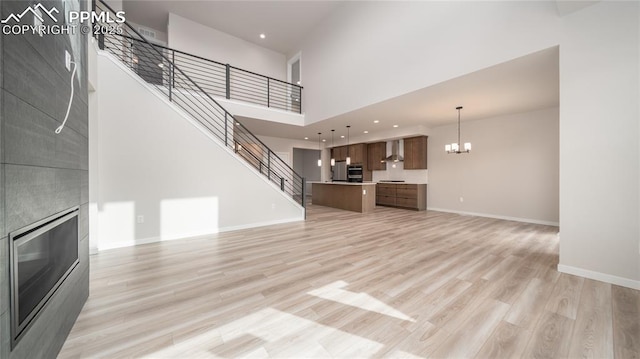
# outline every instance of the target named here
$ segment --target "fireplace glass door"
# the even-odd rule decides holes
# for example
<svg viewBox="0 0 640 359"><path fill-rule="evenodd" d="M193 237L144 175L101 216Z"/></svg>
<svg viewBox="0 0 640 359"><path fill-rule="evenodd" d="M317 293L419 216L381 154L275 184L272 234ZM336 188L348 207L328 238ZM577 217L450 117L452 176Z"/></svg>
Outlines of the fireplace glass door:
<svg viewBox="0 0 640 359"><path fill-rule="evenodd" d="M78 209L77 207L10 234L11 256L11 278L12 330L13 344L15 344L66 277L78 262Z"/></svg>

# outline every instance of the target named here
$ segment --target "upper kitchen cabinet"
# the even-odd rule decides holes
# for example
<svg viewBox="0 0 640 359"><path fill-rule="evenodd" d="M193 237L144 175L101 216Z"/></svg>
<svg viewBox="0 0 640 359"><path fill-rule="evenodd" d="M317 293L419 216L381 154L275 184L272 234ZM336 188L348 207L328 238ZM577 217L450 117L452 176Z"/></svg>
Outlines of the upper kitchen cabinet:
<svg viewBox="0 0 640 359"><path fill-rule="evenodd" d="M337 161L345 161L347 156L347 146L337 146L339 147L334 147L331 149L332 157L333 158Z"/></svg>
<svg viewBox="0 0 640 359"><path fill-rule="evenodd" d="M404 170L413 169L427 169L427 136L417 136L417 137L404 138Z"/></svg>
<svg viewBox="0 0 640 359"><path fill-rule="evenodd" d="M362 143L358 143L360 144L354 144L350 145L349 144L348 155L351 159L351 164L361 164L365 165L366 163L366 144Z"/></svg>
<svg viewBox="0 0 640 359"><path fill-rule="evenodd" d="M367 158L368 170L386 170L386 160L385 162L386 154L386 142L379 142L375 143L371 143L367 145Z"/></svg>

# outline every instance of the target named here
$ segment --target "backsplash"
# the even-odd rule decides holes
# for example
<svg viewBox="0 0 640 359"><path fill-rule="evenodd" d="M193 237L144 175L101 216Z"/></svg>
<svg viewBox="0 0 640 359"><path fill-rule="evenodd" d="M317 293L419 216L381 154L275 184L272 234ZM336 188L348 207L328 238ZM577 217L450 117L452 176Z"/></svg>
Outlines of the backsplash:
<svg viewBox="0 0 640 359"><path fill-rule="evenodd" d="M408 183L414 183L423 184L428 183L428 170L404 170L404 166L403 162L395 163L395 169L393 166L394 164L388 161L387 166L387 170L383 171L372 171L372 181L377 182L383 180L402 180Z"/></svg>

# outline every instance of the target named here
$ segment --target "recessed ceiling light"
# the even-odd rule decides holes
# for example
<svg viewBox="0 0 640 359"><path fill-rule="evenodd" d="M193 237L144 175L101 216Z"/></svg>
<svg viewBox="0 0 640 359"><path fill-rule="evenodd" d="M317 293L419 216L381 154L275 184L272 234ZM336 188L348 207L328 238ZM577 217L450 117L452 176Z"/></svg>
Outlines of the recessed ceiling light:
<svg viewBox="0 0 640 359"><path fill-rule="evenodd" d="M379 120L375 120L372 122L376 123L379 123Z"/></svg>
<svg viewBox="0 0 640 359"><path fill-rule="evenodd" d="M400 126L398 125L393 125L394 128L398 128Z"/></svg>
<svg viewBox="0 0 640 359"><path fill-rule="evenodd" d="M326 142L326 139L322 139L322 142Z"/></svg>
<svg viewBox="0 0 640 359"><path fill-rule="evenodd" d="M370 132L365 130L364 133L367 134Z"/></svg>
<svg viewBox="0 0 640 359"><path fill-rule="evenodd" d="M267 36L263 33L262 33L259 35L261 39L265 39L266 37Z"/></svg>
<svg viewBox="0 0 640 359"><path fill-rule="evenodd" d="M306 140L310 139L308 137L304 137L305 141Z"/></svg>
<svg viewBox="0 0 640 359"><path fill-rule="evenodd" d="M345 136L343 135L341 135L341 138L345 138Z"/></svg>

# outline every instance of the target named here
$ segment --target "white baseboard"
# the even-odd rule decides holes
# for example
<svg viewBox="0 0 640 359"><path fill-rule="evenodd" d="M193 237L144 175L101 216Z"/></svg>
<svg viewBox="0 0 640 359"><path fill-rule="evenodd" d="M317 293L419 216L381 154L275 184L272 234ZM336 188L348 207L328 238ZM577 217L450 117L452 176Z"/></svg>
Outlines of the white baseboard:
<svg viewBox="0 0 640 359"><path fill-rule="evenodd" d="M616 276L599 272L592 271L580 268L559 264L557 268L559 272L578 276L603 282L621 286L633 289L640 290L640 281Z"/></svg>
<svg viewBox="0 0 640 359"><path fill-rule="evenodd" d="M497 215L491 214L471 212L459 211L447 209L428 207L427 210L437 211L441 212L452 213L463 215L491 218L513 221L544 225L555 226L559 226L559 222L546 221L526 218L514 217Z"/></svg>
<svg viewBox="0 0 640 359"><path fill-rule="evenodd" d="M247 224L218 228L218 231L205 234L199 234L195 235L189 234L169 238L153 237L137 239L130 241L118 241L110 242L105 245L101 245L96 250L96 254L101 251L119 248L131 247L139 245L168 241L187 239L204 239L220 233L266 226L293 222L304 221L304 215L300 218L291 218Z"/></svg>
<svg viewBox="0 0 640 359"><path fill-rule="evenodd" d="M304 213L301 218L290 218L278 220L261 222L242 225L225 227L219 229L219 232L224 232L240 230L266 226L296 222L300 221L304 221Z"/></svg>

